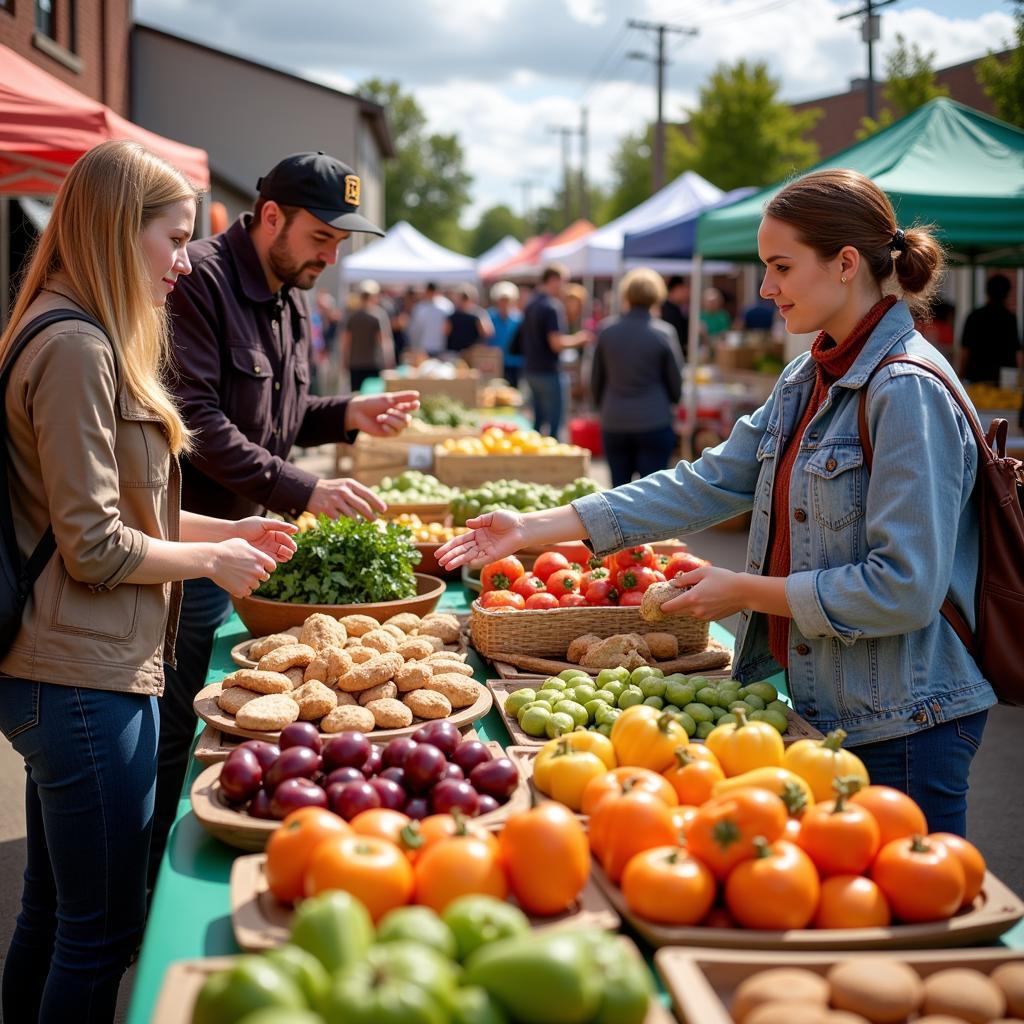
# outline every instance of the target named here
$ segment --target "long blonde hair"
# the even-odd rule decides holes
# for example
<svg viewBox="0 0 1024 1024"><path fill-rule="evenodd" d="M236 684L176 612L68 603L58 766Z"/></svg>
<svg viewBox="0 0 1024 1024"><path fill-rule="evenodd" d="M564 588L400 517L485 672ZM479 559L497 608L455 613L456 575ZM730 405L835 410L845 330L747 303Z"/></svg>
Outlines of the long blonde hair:
<svg viewBox="0 0 1024 1024"><path fill-rule="evenodd" d="M167 205L184 200L198 201L200 193L178 170L135 142L114 141L100 144L82 156L70 170L56 198L50 220L37 243L22 280L7 328L0 338L0 361L10 346L28 308L54 274L64 271L76 302L103 325L111 341L120 375L129 394L159 417L165 429L171 451L176 454L189 450L191 436L163 380L170 358L169 322L165 308L153 306L149 266L141 242L141 232Z"/></svg>

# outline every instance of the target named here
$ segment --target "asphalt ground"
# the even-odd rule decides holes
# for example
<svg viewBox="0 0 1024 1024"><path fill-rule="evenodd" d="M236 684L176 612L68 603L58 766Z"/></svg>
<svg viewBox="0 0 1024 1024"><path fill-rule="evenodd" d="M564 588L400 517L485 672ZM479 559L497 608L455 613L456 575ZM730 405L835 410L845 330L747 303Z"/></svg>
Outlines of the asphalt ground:
<svg viewBox="0 0 1024 1024"><path fill-rule="evenodd" d="M991 710L983 742L972 768L968 818L969 837L982 849L990 869L1011 888L1024 898L1024 797L1018 787L1024 778L1024 709L1001 707ZM25 859L24 776L23 761L0 736L0 967L4 958L20 903L21 877ZM717 565L741 571L745 564L746 533L712 530L689 538L691 550ZM301 454L298 461L322 475L333 476L333 450L324 448ZM133 974L130 969L121 986L117 1021L125 1021ZM607 466L599 460L593 466L593 476L608 485ZM735 632L735 617L723 621L727 628Z"/></svg>

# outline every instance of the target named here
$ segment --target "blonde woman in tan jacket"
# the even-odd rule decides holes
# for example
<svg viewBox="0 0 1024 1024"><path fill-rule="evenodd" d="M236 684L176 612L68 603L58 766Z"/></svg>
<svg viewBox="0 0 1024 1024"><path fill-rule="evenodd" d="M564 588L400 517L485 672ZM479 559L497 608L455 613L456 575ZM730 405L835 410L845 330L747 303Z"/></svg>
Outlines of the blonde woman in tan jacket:
<svg viewBox="0 0 1024 1024"><path fill-rule="evenodd" d="M4 398L7 430L4 442L17 547L25 560L51 525L57 549L35 582L14 641L0 660L0 728L26 762L27 861L21 913L6 958L2 989L4 1018L13 1022L105 1022L113 1019L119 980L140 938L145 920L147 858L152 819L163 659L172 659L181 580L208 577L236 596L249 593L295 550L291 526L258 517L233 523L179 512L178 455L189 448L189 436L163 383L167 346L166 297L190 267L185 246L193 231L198 194L178 171L133 142L97 146L76 163L65 180L24 279L8 328L0 338L0 363L5 362L19 333L42 313L62 308L68 316L35 334L13 364Z"/></svg>

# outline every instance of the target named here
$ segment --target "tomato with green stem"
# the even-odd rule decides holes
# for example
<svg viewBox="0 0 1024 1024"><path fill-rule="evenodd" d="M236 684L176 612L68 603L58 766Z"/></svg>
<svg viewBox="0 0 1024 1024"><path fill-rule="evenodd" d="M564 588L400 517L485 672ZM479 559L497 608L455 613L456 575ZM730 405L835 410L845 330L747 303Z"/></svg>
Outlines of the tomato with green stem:
<svg viewBox="0 0 1024 1024"><path fill-rule="evenodd" d="M516 581L525 575L525 570L519 559L513 556L508 556L485 566L481 573L481 581L483 593L496 590L509 591Z"/></svg>

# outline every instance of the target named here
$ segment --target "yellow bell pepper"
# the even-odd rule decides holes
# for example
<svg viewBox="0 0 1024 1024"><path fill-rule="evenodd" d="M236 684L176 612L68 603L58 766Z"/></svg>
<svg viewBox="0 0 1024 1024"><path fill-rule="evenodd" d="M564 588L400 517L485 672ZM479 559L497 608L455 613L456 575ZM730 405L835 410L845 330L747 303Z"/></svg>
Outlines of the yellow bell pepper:
<svg viewBox="0 0 1024 1024"><path fill-rule="evenodd" d="M647 768L656 772L663 772L676 763L676 749L687 746L689 741L685 730L676 717L647 705L639 704L627 708L616 720L612 728L610 737L619 765Z"/></svg>
<svg viewBox="0 0 1024 1024"><path fill-rule="evenodd" d="M790 746L786 751L782 762L783 766L808 782L817 802L835 798L833 786L834 780L839 777L857 777L865 785L869 784L868 772L862 761L853 753L842 748L842 743L846 736L845 730L836 730L821 740L800 740Z"/></svg>
<svg viewBox="0 0 1024 1024"><path fill-rule="evenodd" d="M606 774L609 769L598 755L586 750L575 750L560 741L556 741L557 745L553 751L549 751L545 760L540 762L545 750L538 757L534 765L534 785L541 792L577 812L581 810L583 793L587 785L593 778Z"/></svg>
<svg viewBox="0 0 1024 1024"><path fill-rule="evenodd" d="M611 740L600 733L583 729L578 729L546 742L534 762L534 783L543 792L547 792L548 774L553 758L559 754L576 751L595 754L609 770L618 766Z"/></svg>
<svg viewBox="0 0 1024 1024"><path fill-rule="evenodd" d="M762 767L716 782L713 787L713 796L717 797L742 788L759 788L769 790L783 799L791 815L797 815L816 802L811 788L807 781L793 772L781 767Z"/></svg>
<svg viewBox="0 0 1024 1024"><path fill-rule="evenodd" d="M766 722L748 720L742 711L736 711L737 722L717 726L706 738L705 743L717 757L727 777L737 776L761 767L782 767L785 748L778 731Z"/></svg>

